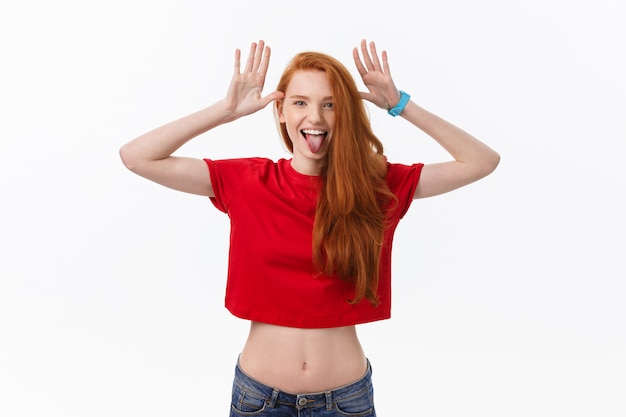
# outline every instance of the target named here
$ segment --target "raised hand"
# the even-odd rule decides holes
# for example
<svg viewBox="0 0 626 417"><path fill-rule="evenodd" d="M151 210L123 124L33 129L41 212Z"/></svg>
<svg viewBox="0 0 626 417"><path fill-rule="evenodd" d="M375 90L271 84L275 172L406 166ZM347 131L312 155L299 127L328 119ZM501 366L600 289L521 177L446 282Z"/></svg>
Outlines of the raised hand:
<svg viewBox="0 0 626 417"><path fill-rule="evenodd" d="M274 100L280 99L285 95L281 92L275 91L265 96L262 95L265 80L269 64L271 52L270 48L262 40L257 43L252 43L250 47L249 55L243 70L241 68L241 52L238 48L235 52L235 60L233 76L225 98L223 101L225 107L232 115L233 119L253 113L261 109Z"/></svg>
<svg viewBox="0 0 626 417"><path fill-rule="evenodd" d="M377 53L376 47L374 42L370 42L368 51L366 40L361 40L360 49L363 57L362 61L357 47L353 48L353 57L358 71L369 92L360 92L362 98L371 102L377 106L387 110L395 106L400 99L400 94L393 81L390 71L386 51L382 51L382 65Z"/></svg>

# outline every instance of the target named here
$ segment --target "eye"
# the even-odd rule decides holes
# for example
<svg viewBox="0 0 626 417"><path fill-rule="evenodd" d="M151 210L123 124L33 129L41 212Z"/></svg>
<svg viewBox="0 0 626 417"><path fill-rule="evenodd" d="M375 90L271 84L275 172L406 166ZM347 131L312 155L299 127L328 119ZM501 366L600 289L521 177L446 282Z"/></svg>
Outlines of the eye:
<svg viewBox="0 0 626 417"><path fill-rule="evenodd" d="M334 104L331 102L327 103L326 103L322 106L325 108L332 109L334 108Z"/></svg>
<svg viewBox="0 0 626 417"><path fill-rule="evenodd" d="M299 101L295 101L294 104L294 105L299 106L304 106L305 104L305 102L301 100L297 100Z"/></svg>

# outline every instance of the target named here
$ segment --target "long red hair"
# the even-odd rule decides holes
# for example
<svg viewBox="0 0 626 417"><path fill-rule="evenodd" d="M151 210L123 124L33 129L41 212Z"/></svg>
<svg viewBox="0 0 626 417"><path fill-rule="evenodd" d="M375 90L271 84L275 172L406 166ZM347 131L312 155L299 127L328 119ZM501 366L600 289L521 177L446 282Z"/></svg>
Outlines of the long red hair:
<svg viewBox="0 0 626 417"><path fill-rule="evenodd" d="M385 211L396 198L386 185L387 164L381 141L374 135L365 107L354 80L345 66L333 57L317 52L304 52L297 55L289 62L278 83L277 90L285 92L295 72L303 70L315 70L325 72L332 86L333 102L336 120L326 160L321 173L322 185L318 198L313 230L313 261L320 272L328 276L335 274L342 279L355 283L355 297L349 302L356 303L365 298L373 305L380 303L377 294L380 258L385 229L387 225ZM293 153L293 146L284 123L280 123L279 130L287 149Z"/></svg>

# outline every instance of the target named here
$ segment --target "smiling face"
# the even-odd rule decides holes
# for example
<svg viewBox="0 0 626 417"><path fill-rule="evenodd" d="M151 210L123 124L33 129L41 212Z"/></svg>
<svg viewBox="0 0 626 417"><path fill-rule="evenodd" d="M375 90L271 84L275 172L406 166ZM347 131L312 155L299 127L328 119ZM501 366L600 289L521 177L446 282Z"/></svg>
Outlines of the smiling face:
<svg viewBox="0 0 626 417"><path fill-rule="evenodd" d="M293 146L293 155L292 166L296 171L308 175L318 175L328 151L329 142L332 136L332 131L335 125L335 114L333 102L332 86L325 72L313 70L300 70L294 74L286 89L284 98L278 108L278 118L280 123L284 123L288 134Z"/></svg>

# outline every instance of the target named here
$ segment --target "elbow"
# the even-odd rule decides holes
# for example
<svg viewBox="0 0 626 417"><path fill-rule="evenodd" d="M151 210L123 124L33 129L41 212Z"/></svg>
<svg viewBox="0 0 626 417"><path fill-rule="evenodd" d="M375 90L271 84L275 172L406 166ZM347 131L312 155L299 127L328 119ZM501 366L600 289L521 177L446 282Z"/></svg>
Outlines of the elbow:
<svg viewBox="0 0 626 417"><path fill-rule="evenodd" d="M493 151L492 150L492 154L491 154L489 159L486 164L488 170L487 175L491 174L498 166L500 162L500 156L497 152Z"/></svg>
<svg viewBox="0 0 626 417"><path fill-rule="evenodd" d="M119 150L119 155L122 162L126 168L133 172L136 172L137 166L136 158L135 158L131 149L129 149L129 144L124 144Z"/></svg>
<svg viewBox="0 0 626 417"><path fill-rule="evenodd" d="M492 151L483 158L477 168L477 179L483 178L491 174L496 169L499 164L500 160L500 156L496 151Z"/></svg>

